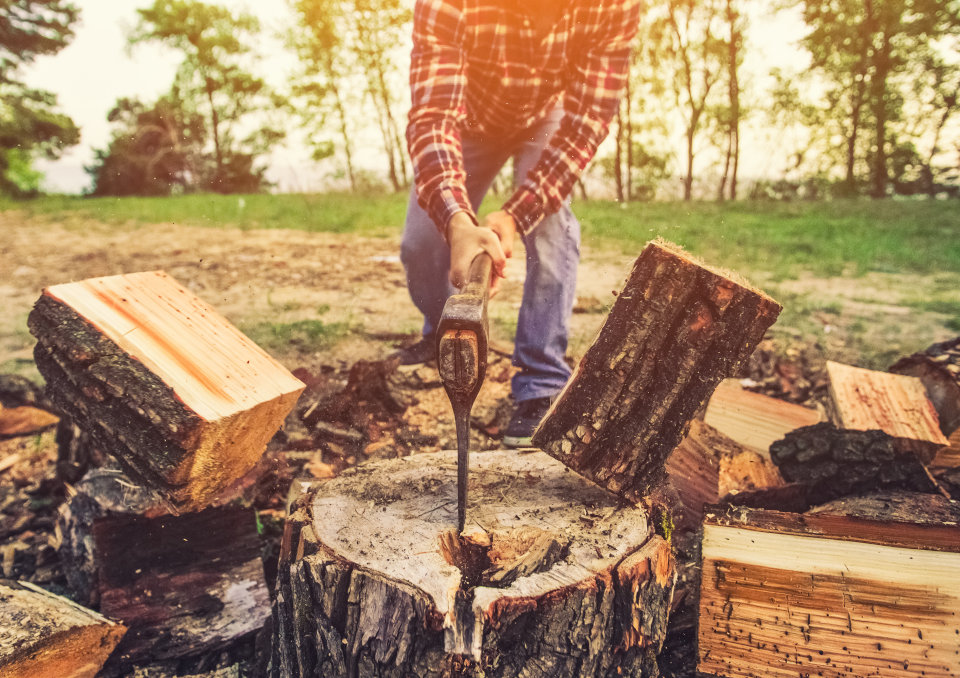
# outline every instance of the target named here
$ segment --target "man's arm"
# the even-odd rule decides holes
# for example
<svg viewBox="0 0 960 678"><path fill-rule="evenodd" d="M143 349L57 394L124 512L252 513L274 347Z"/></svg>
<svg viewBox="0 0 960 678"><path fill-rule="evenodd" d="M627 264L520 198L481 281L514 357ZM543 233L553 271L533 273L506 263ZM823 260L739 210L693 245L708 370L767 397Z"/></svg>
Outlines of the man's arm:
<svg viewBox="0 0 960 678"><path fill-rule="evenodd" d="M412 161L419 202L445 236L446 226L455 213L463 211L476 223L476 219L469 201L465 186L460 129L466 117L464 58L461 47L463 33L460 2L446 0L418 0L415 5L410 80L412 102L407 130L407 141Z"/></svg>
<svg viewBox="0 0 960 678"><path fill-rule="evenodd" d="M602 12L600 27L593 42L575 62L563 100L565 114L558 129L545 147L541 157L523 183L504 205L503 210L513 218L519 231L525 233L535 227L545 215L558 211L569 195L580 174L596 153L597 148L607 135L610 123L618 107L621 93L626 83L632 43L639 25L639 0L625 0L595 11Z"/></svg>
<svg viewBox="0 0 960 678"><path fill-rule="evenodd" d="M452 0L417 0L414 11L413 46L410 76L412 103L407 130L407 141L413 165L418 199L451 247L450 276L452 284L459 287L465 278L473 258L483 250L491 255L496 273L502 277L505 264L505 256L496 234L488 228L477 228L477 220L466 192L460 129L466 119L464 57L462 52L463 32L460 1Z"/></svg>

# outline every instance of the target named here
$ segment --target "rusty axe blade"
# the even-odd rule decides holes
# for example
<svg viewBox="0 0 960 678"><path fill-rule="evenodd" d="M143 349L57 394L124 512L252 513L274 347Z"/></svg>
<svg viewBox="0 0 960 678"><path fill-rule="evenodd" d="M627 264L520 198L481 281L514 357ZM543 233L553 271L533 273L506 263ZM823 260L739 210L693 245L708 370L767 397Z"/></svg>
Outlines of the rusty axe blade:
<svg viewBox="0 0 960 678"><path fill-rule="evenodd" d="M457 432L458 452L458 533L462 532L465 521L469 459L469 417L474 402L484 380L487 361L487 337L488 329L487 306L492 265L489 255L482 253L473 259L467 279L460 292L449 297L445 304L437 333L437 355L439 375L452 405Z"/></svg>

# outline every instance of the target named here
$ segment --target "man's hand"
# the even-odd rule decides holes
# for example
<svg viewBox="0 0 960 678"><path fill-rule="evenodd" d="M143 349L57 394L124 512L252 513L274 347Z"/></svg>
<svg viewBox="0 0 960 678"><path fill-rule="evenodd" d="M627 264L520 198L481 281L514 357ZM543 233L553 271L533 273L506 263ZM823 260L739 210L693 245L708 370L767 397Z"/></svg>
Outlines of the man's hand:
<svg viewBox="0 0 960 678"><path fill-rule="evenodd" d="M475 257L482 252L487 252L492 259L494 275L491 280L491 296L495 293L500 277L503 277L507 259L498 236L489 226L476 226L466 212L458 212L451 219L447 228L447 239L450 246L450 281L457 288L461 288L467 277L470 265Z"/></svg>
<svg viewBox="0 0 960 678"><path fill-rule="evenodd" d="M516 224L514 218L508 213L502 210L491 213L484 218L481 225L494 231L498 236L504 254L506 258L511 258L513 253L513 246L516 230Z"/></svg>

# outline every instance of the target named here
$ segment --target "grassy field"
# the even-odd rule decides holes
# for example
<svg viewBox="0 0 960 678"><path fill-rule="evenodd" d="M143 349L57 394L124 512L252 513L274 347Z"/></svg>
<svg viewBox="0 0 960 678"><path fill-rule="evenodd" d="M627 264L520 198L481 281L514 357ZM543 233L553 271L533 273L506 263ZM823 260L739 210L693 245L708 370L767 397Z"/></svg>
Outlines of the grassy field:
<svg viewBox="0 0 960 678"><path fill-rule="evenodd" d="M663 236L710 261L742 273L784 303L784 312L773 331L775 336L821 345L828 356L882 368L901 355L960 332L960 204L956 201L906 200L848 200L827 202L639 203L626 205L599 201L578 201L573 207L583 226L586 262L629 261L649 239ZM120 231L158 223L242 229L288 229L383 238L392 252L401 230L406 206L406 195L317 195L186 196L169 198L112 198L49 197L31 202L0 202L0 211L15 210L39 226L48 221L83 235L93 222ZM295 327L277 329L268 323L251 329L259 341L279 345L296 338L330 343L346 331L341 318L325 316L321 327L315 318L298 318ZM511 335L516 312L507 309L504 318L493 318L505 335ZM490 210L500 201L488 200Z"/></svg>
<svg viewBox="0 0 960 678"><path fill-rule="evenodd" d="M960 205L955 201L903 200L852 200L825 202L646 203L622 204L603 201L580 201L574 207L582 223L585 244L616 247L631 253L652 237L661 236L713 261L780 281L806 273L820 277L861 275L871 271L907 273L960 272ZM105 198L51 197L23 203L0 203L0 208L22 209L31 214L68 222L71 216L111 223L175 223L200 226L229 226L242 229L281 228L383 237L395 237L402 226L406 205L406 195L374 195L358 197L346 194L229 196L195 195L170 198Z"/></svg>

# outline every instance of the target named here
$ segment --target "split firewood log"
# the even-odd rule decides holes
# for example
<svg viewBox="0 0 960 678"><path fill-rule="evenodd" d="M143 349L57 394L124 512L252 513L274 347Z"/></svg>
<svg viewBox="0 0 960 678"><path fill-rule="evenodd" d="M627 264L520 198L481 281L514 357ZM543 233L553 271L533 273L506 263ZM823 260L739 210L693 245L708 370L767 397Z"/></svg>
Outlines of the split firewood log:
<svg viewBox="0 0 960 678"><path fill-rule="evenodd" d="M952 677L960 675L960 580L955 576L960 566L960 515L955 504L936 494L894 495L844 500L804 515L737 507L708 513L704 523L699 634L699 671L728 678L829 676Z"/></svg>
<svg viewBox="0 0 960 678"><path fill-rule="evenodd" d="M724 379L709 400L704 416L704 421L720 432L741 444L762 454L766 454L772 443L784 437L788 432L818 423L824 417L816 410L744 389L736 379Z"/></svg>
<svg viewBox="0 0 960 678"><path fill-rule="evenodd" d="M917 378L865 369L828 361L827 370L830 383L828 410L830 421L839 428L859 431L880 430L893 437L902 449L911 451L924 461L929 462L948 441L941 431L937 413L927 396L923 383Z"/></svg>
<svg viewBox="0 0 960 678"><path fill-rule="evenodd" d="M654 533L642 508L622 504L616 496L588 482L543 453L487 452L472 458L466 532L460 538L451 531L456 524L456 456L450 451L364 464L318 486L302 498L285 526L274 615L273 677L417 676L439 678L455 670L465 676L655 676L655 656L664 636L674 579L674 564L668 543Z"/></svg>
<svg viewBox="0 0 960 678"><path fill-rule="evenodd" d="M28 318L29 329L38 338L34 358L56 405L89 435L97 447L115 456L136 481L155 489L177 509L200 509L222 490L253 467L305 386L213 309L162 272L147 272L86 280L46 288Z"/></svg>
<svg viewBox="0 0 960 678"><path fill-rule="evenodd" d="M94 678L124 634L126 628L95 612L82 607L66 598L51 593L31 583L0 580L0 674L6 678Z"/></svg>
<svg viewBox="0 0 960 678"><path fill-rule="evenodd" d="M748 357L781 310L778 303L731 274L705 266L672 244L656 240L645 247L599 334L533 436L533 444L584 476L633 502L640 501L663 477L665 460L683 438L691 420L722 379L728 376Z"/></svg>

